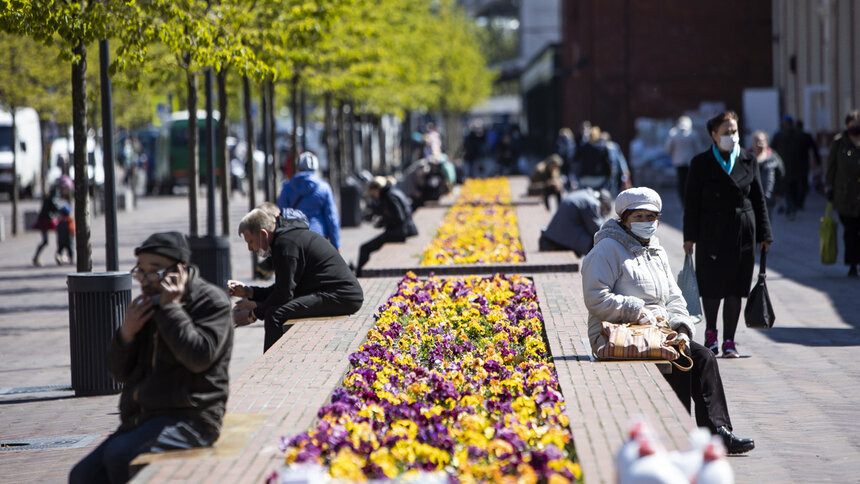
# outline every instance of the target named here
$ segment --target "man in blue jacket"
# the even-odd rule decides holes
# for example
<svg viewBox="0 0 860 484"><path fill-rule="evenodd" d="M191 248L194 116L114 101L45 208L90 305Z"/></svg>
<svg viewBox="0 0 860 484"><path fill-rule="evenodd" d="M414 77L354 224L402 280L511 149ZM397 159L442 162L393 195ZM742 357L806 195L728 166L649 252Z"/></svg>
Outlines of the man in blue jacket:
<svg viewBox="0 0 860 484"><path fill-rule="evenodd" d="M298 173L290 180L284 182L277 204L282 211L287 208L300 210L308 219L310 229L328 239L336 249L340 249L340 224L338 212L330 185L315 174L319 167L318 159L312 152L303 152L299 157L296 168Z"/></svg>

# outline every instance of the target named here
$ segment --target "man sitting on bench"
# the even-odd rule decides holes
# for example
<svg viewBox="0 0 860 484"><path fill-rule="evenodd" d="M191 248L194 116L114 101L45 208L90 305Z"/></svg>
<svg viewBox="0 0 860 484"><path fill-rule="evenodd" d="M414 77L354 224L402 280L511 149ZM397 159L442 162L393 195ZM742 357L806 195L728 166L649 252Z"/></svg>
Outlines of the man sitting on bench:
<svg viewBox="0 0 860 484"><path fill-rule="evenodd" d="M246 241L249 251L256 252L263 258L271 256L275 272L275 283L268 287L257 287L247 286L235 281L228 281L228 295L245 298L255 303L252 308L246 309L244 305L237 306L233 317L235 326L243 326L262 318L265 324L264 353L284 334L283 324L289 320L314 317L349 315L359 310L363 302L363 291L357 280L339 253L330 242L317 233L310 231L307 223L290 215L291 210L285 210L282 218L275 219L261 209L253 209L240 222L238 232Z"/></svg>
<svg viewBox="0 0 860 484"><path fill-rule="evenodd" d="M127 482L129 478L129 463L139 454L212 445L219 438L228 395L228 370L233 344L233 329L230 316L230 303L224 291L202 279L196 267L189 264L191 252L184 235L177 232L154 233L135 249L137 263L131 274L141 285L142 294L131 301L120 329L115 335L108 353L109 370L115 379L124 384L120 400L120 428L71 470L69 483Z"/></svg>

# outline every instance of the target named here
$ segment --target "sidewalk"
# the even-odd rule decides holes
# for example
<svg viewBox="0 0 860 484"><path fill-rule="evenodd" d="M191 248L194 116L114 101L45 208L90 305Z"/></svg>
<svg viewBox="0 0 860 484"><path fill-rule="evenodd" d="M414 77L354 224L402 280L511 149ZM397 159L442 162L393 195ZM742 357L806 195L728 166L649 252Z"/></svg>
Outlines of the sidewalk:
<svg viewBox="0 0 860 484"><path fill-rule="evenodd" d="M845 278L848 269L841 265L823 266L818 262L818 220L824 210L824 199L813 194L806 209L793 223L778 215L774 222L775 241L768 259L768 283L777 316L776 327L769 331L749 330L741 324L737 337L740 351L749 358L719 360L736 434L756 439L757 448L749 454L729 459L739 482L860 482L860 409L860 372L856 350L860 343L860 281ZM40 235L32 232L0 243L0 386L4 388L44 385L69 386L68 309L64 275L74 269L68 266L33 268L29 262ZM0 452L0 471L5 482L64 482L71 466L118 425L117 396L77 398L67 391L0 394L0 440L88 435L91 440L73 449ZM120 266L127 270L133 263L132 249L150 232L171 229L187 231L187 198L181 196L140 200L138 211L119 214ZM669 254L673 272L678 273L683 262L680 207L674 190L664 189L664 220L657 234ZM237 331L231 373L235 379L261 355L262 331L260 323ZM342 252L347 260L357 258L358 245L373 236L376 230L364 226L344 231ZM250 255L238 236L231 236L234 277L247 280L250 275ZM104 268L104 218L95 218L93 234L94 268ZM247 209L247 199L235 199L230 210L234 225ZM695 340L703 341L704 326L700 326ZM53 253L53 238L42 260ZM535 234L521 234L525 244ZM582 299L574 290L568 297ZM205 229L205 215L199 219Z"/></svg>
<svg viewBox="0 0 860 484"><path fill-rule="evenodd" d="M75 272L74 265L57 266L53 259L56 246L55 233L50 234L49 244L42 252L43 267L32 267L32 255L41 238L39 232L27 231L12 238L7 227L7 237L0 245L0 441L24 442L28 439L46 439L45 446L56 446L59 450L0 451L0 474L3 482L66 482L70 468L118 425L118 395L76 398L71 390L66 274ZM136 211L118 213L118 245L120 270L129 270L135 263L133 249L152 232L172 230L188 233L187 195L139 198ZM263 325L258 323L236 330L229 374L234 381L262 355ZM364 223L361 227L343 229L341 253L347 261L356 260L360 244L374 236L378 230ZM250 282L250 255L244 242L236 233L230 233L233 278ZM104 216L97 216L92 222L93 271L104 271L106 262ZM234 230L240 219L249 210L247 197L231 198L231 226ZM205 189L199 203L199 233L206 234ZM24 201L21 210L38 210L39 201ZM10 220L10 204L2 201L0 208L6 220ZM135 296L140 287L134 282L132 291ZM272 282L256 281L263 286Z"/></svg>

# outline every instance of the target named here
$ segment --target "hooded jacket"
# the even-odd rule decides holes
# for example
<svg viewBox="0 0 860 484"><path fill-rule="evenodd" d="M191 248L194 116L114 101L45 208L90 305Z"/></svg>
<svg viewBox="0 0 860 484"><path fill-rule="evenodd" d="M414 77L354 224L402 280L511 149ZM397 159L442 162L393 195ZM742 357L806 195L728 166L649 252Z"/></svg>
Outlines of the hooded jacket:
<svg viewBox="0 0 860 484"><path fill-rule="evenodd" d="M303 212L309 220L309 228L329 240L335 248L340 248L340 224L338 212L330 185L311 171L297 173L291 180L283 183L282 190L276 203L280 209L291 208L297 209Z"/></svg>
<svg viewBox="0 0 860 484"><path fill-rule="evenodd" d="M128 344L123 344L118 331L114 337L108 353L108 364L111 375L123 385L120 401L121 430L129 430L135 428L150 418L158 416L176 416L199 420L215 436L219 435L229 392L229 376L228 371L233 345L233 326L229 299L224 291L200 278L196 267L189 265L188 279L185 291L181 299L156 309L153 315Z"/></svg>
<svg viewBox="0 0 860 484"><path fill-rule="evenodd" d="M270 310L274 310L297 297L315 293L325 294L336 300L363 302L363 291L358 281L338 251L320 235L310 230L307 224L298 219L280 220L274 231L271 246L272 261L275 269L275 283L268 287L253 287L253 300L258 303L253 314L259 319L264 319Z"/></svg>
<svg viewBox="0 0 860 484"><path fill-rule="evenodd" d="M380 198L378 204L378 209L381 214L381 220L386 234L394 240L404 241L406 238L419 234L412 218L412 212L410 204L407 198L403 192L390 184L380 189Z"/></svg>
<svg viewBox="0 0 860 484"><path fill-rule="evenodd" d="M556 212L553 216L549 224L542 232L543 236L558 244L575 251L577 255L581 257L591 249L595 234L600 228L603 221L600 202L591 189L582 189L570 192L563 197Z"/></svg>
<svg viewBox="0 0 860 484"><path fill-rule="evenodd" d="M686 308L686 303L669 267L667 255L656 237L652 237L647 248L621 227L617 219L608 219L595 236L595 245L582 262L583 298L589 313L588 326L589 339L594 352L605 343L601 334L602 322L623 323L638 321L643 308L649 308L657 318L665 318L672 328L676 329L683 325L688 328L691 340L695 335L695 328Z"/></svg>

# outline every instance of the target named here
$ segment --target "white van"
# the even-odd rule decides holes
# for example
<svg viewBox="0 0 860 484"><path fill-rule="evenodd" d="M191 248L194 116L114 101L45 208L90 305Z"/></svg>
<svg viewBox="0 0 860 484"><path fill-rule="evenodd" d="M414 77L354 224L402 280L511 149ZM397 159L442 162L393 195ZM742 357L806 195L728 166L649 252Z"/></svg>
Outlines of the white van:
<svg viewBox="0 0 860 484"><path fill-rule="evenodd" d="M68 173L74 180L74 167L73 163L74 143L74 139L64 138L56 138L51 145L46 182L48 186L52 185L63 175L63 165L68 163ZM87 159L88 183L91 188L101 188L104 184L104 167L102 150L93 137L88 136L87 141Z"/></svg>
<svg viewBox="0 0 860 484"><path fill-rule="evenodd" d="M15 117L17 146L15 146L17 175L19 182L19 192L23 198L30 198L36 193L40 178L42 153L40 125L37 112L32 108L17 108ZM0 110L0 190L5 191L11 194L13 184L12 117L10 112Z"/></svg>

